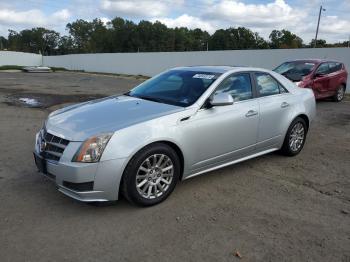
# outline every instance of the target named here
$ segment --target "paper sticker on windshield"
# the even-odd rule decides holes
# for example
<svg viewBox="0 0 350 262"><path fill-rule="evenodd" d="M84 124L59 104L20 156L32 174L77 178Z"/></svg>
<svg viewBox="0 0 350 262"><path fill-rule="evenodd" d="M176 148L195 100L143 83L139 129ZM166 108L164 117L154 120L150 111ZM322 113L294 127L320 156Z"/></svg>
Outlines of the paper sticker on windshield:
<svg viewBox="0 0 350 262"><path fill-rule="evenodd" d="M208 79L213 79L215 76L216 75L202 74L195 74L192 78Z"/></svg>

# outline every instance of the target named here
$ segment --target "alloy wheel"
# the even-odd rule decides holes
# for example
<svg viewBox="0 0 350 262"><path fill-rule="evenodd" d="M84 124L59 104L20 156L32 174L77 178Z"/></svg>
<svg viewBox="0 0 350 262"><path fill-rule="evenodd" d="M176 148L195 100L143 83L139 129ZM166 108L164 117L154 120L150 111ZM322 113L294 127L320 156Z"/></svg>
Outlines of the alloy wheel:
<svg viewBox="0 0 350 262"><path fill-rule="evenodd" d="M136 176L136 187L138 192L143 198L150 199L154 199L159 197L163 195L169 188L173 179L174 173L174 166L172 161L167 155L163 154L154 154L145 159L139 167Z"/></svg>
<svg viewBox="0 0 350 262"><path fill-rule="evenodd" d="M294 152L297 152L302 146L304 141L305 133L305 129L302 123L298 122L293 126L293 127L290 134L289 141L289 145L290 149Z"/></svg>
<svg viewBox="0 0 350 262"><path fill-rule="evenodd" d="M345 91L344 93L344 88L342 87L338 89L337 93L337 97L338 101L341 101L343 99L344 95Z"/></svg>

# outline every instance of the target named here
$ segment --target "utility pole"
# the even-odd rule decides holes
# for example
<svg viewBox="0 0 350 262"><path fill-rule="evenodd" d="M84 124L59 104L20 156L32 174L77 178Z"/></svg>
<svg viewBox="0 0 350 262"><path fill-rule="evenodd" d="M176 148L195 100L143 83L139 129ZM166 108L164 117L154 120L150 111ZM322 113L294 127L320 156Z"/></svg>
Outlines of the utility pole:
<svg viewBox="0 0 350 262"><path fill-rule="evenodd" d="M315 40L314 44L314 48L316 48L317 44L317 40L319 28L320 20L322 11L326 11L327 10L323 8L321 4L320 8L319 13L317 26Z"/></svg>

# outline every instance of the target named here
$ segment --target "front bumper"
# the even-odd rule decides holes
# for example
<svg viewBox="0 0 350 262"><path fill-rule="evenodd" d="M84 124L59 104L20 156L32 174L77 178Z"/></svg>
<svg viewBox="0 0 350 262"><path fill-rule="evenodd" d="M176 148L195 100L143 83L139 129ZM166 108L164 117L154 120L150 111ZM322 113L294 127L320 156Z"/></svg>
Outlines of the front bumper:
<svg viewBox="0 0 350 262"><path fill-rule="evenodd" d="M72 162L70 161L82 142L70 142L59 161L45 160L44 158L45 168L44 173L40 167L41 174L55 182L60 192L70 197L80 201L89 202L111 201L118 200L119 186L124 168L126 164L126 159L116 159L98 162L96 163L82 163ZM42 158L38 148L35 146L34 155L38 157Z"/></svg>

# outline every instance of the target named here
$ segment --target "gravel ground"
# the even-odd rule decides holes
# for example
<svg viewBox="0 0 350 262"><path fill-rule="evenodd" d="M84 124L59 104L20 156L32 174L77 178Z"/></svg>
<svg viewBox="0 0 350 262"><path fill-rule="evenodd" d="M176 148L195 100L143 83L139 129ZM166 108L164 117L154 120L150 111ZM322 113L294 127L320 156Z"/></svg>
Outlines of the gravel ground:
<svg viewBox="0 0 350 262"><path fill-rule="evenodd" d="M0 72L0 247L1 261L240 261L350 261L350 98L340 103L320 100L317 104L318 115L309 133L305 147L297 157L289 158L274 153L181 182L170 197L162 204L149 208L140 208L132 206L123 199L113 204L98 206L81 203L66 197L57 191L52 183L37 173L31 154L34 142L34 135L41 127L44 119L50 111L62 105L123 92L143 80L130 77L119 77L63 72L34 74ZM41 108L30 108L17 101L22 97L36 99L41 103Z"/></svg>

